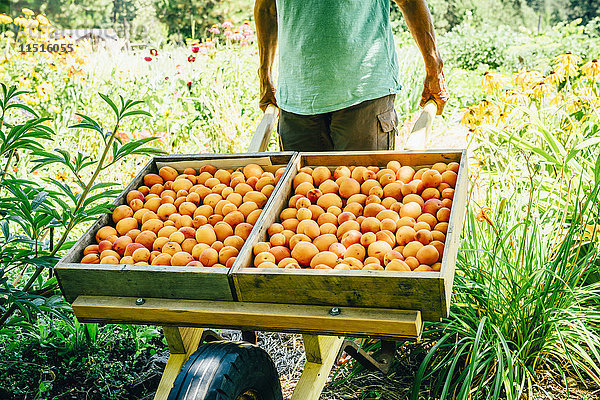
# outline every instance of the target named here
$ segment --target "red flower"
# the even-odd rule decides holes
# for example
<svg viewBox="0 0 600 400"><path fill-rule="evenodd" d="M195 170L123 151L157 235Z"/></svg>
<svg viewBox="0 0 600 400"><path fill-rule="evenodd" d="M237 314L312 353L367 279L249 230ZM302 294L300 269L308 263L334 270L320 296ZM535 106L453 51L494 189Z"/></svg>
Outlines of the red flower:
<svg viewBox="0 0 600 400"><path fill-rule="evenodd" d="M195 61L195 57L190 55L188 58L188 62L193 62Z"/></svg>
<svg viewBox="0 0 600 400"><path fill-rule="evenodd" d="M157 56L158 53L156 49L152 48L151 50L150 48L150 54L153 56Z"/></svg>
<svg viewBox="0 0 600 400"><path fill-rule="evenodd" d="M194 53L198 53L200 48L199 46L195 45L191 47L192 52Z"/></svg>
<svg viewBox="0 0 600 400"><path fill-rule="evenodd" d="M153 59L151 58L153 57L148 56L144 57L144 60L148 62L149 62Z"/></svg>
<svg viewBox="0 0 600 400"><path fill-rule="evenodd" d="M189 90L191 90L192 84L192 83L190 80L188 83L187 81L187 86Z"/></svg>

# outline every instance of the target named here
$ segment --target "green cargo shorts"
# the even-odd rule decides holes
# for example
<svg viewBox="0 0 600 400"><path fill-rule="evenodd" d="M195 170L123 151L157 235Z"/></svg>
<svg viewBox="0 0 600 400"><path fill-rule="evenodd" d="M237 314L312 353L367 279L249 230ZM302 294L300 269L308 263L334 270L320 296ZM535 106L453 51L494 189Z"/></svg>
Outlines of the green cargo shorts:
<svg viewBox="0 0 600 400"><path fill-rule="evenodd" d="M281 148L286 151L351 151L386 150L393 149L397 132L398 119L394 106L395 95L390 95L379 98L365 101L356 105L336 111L322 114L310 115L301 115L281 110L279 118L278 130L281 142Z"/></svg>

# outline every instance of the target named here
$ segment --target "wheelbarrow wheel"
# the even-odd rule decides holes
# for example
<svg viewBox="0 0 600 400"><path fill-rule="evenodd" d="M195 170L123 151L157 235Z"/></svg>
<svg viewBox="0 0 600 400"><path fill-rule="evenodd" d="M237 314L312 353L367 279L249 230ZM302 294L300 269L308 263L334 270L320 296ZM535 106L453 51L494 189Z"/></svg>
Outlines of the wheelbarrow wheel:
<svg viewBox="0 0 600 400"><path fill-rule="evenodd" d="M174 385L167 400L283 400L279 377L273 362L267 353L258 346L246 342L214 341L201 346L190 357L175 380Z"/></svg>

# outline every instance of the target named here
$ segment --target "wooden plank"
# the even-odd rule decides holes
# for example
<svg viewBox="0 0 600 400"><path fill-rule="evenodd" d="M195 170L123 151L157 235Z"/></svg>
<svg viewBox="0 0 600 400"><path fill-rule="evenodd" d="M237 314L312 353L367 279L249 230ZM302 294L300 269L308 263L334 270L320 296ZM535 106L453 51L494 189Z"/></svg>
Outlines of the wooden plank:
<svg viewBox="0 0 600 400"><path fill-rule="evenodd" d="M438 110L437 103L430 99L424 106L420 115L413 127L404 145L404 150L423 150L427 148L428 140L431 134L433 122Z"/></svg>
<svg viewBox="0 0 600 400"><path fill-rule="evenodd" d="M251 140L248 150L250 152L263 152L267 149L274 127L277 122L277 118L279 113L279 109L273 105L268 105L262 118Z"/></svg>
<svg viewBox="0 0 600 400"><path fill-rule="evenodd" d="M228 276L230 270L225 268L195 268L160 266L89 265L79 263L83 255L83 251L86 246L95 242L95 234L102 226L113 225L111 215L107 214L100 217L84 234L57 265L55 269L61 289L68 302L72 302L80 295L93 295L172 298L222 300L233 300L234 296ZM158 167L162 165L183 163L180 167L186 163L203 163L212 162L237 168L254 160L263 164L270 164L269 168L274 169L280 166L286 166L286 171L291 168L289 164L298 154L293 152L267 152L261 153L211 154L190 154L157 156L151 159L118 197L114 200L113 205L125 204L126 194L142 185L145 174L158 172ZM274 197L277 197L278 189L284 182L279 182L264 209L266 209Z"/></svg>
<svg viewBox="0 0 600 400"><path fill-rule="evenodd" d="M415 167L430 166L437 162L460 162L464 155L462 150L434 150L414 152L345 152L323 153L300 153L289 172L284 178L286 182L281 188L281 193L288 193L275 199L259 220L259 226L247 240L247 247L239 254L231 273L237 297L241 301L359 307L390 308L421 311L424 320L437 321L448 315L449 294L452 287L452 280L445 284L445 280L454 277L436 272L345 271L277 269L260 270L246 267L252 265L253 254L251 250L255 243L268 240L267 228L274 222L278 222L281 210L287 207L287 201L292 191L293 178L302 166L325 166L336 167L340 165L368 165L384 166L391 160L397 160L403 165L410 165ZM442 266L442 270L454 270L454 265L445 269L444 264L456 259L456 253L447 250ZM466 184L460 181L456 189L457 193L467 192ZM458 248L458 236L449 244ZM456 220L462 220L461 215L455 212Z"/></svg>
<svg viewBox="0 0 600 400"><path fill-rule="evenodd" d="M198 267L127 265L72 264L68 263L56 268L66 300L72 303L79 295L108 296L153 297L190 299L233 300L228 278L229 269L221 267L212 268Z"/></svg>
<svg viewBox="0 0 600 400"><path fill-rule="evenodd" d="M443 299L445 302L444 307L449 313L451 299L452 289L455 271L457 254L460 246L460 236L462 232L467 205L468 193L468 159L467 152L465 149L461 157L456 189L451 211L446 239L445 249L440 273L443 278L443 285L442 290L445 295Z"/></svg>
<svg viewBox="0 0 600 400"><path fill-rule="evenodd" d="M191 355L198 347L202 338L203 328L176 327L164 326L163 329L170 353L168 360L156 393L155 394L154 400L166 400L173 386L173 384L183 365Z"/></svg>
<svg viewBox="0 0 600 400"><path fill-rule="evenodd" d="M81 322L127 323L172 325L196 327L229 328L247 330L260 330L365 337L400 338L415 339L420 336L422 328L421 313L417 311L406 311L391 309L357 308L341 307L339 315L330 315L331 307L282 304L276 306L266 303L228 302L147 298L143 305L136 305L136 299L127 297L81 296L73 303L74 312Z"/></svg>
<svg viewBox="0 0 600 400"><path fill-rule="evenodd" d="M305 351L307 359L303 372L298 382L292 395L291 400L317 400L320 396L322 390L335 363L344 339L342 337L307 335L303 335Z"/></svg>

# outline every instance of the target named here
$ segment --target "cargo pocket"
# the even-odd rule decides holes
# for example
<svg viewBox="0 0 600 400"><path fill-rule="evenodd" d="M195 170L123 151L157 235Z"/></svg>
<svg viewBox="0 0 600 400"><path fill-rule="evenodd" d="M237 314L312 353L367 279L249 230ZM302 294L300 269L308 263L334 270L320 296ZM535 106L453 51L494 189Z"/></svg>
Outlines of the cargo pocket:
<svg viewBox="0 0 600 400"><path fill-rule="evenodd" d="M380 132L378 132L378 139L377 146L378 150L395 150L395 145L396 137L398 132L397 128L398 124L398 117L396 112L393 107L392 109L383 113L377 115L379 123Z"/></svg>

